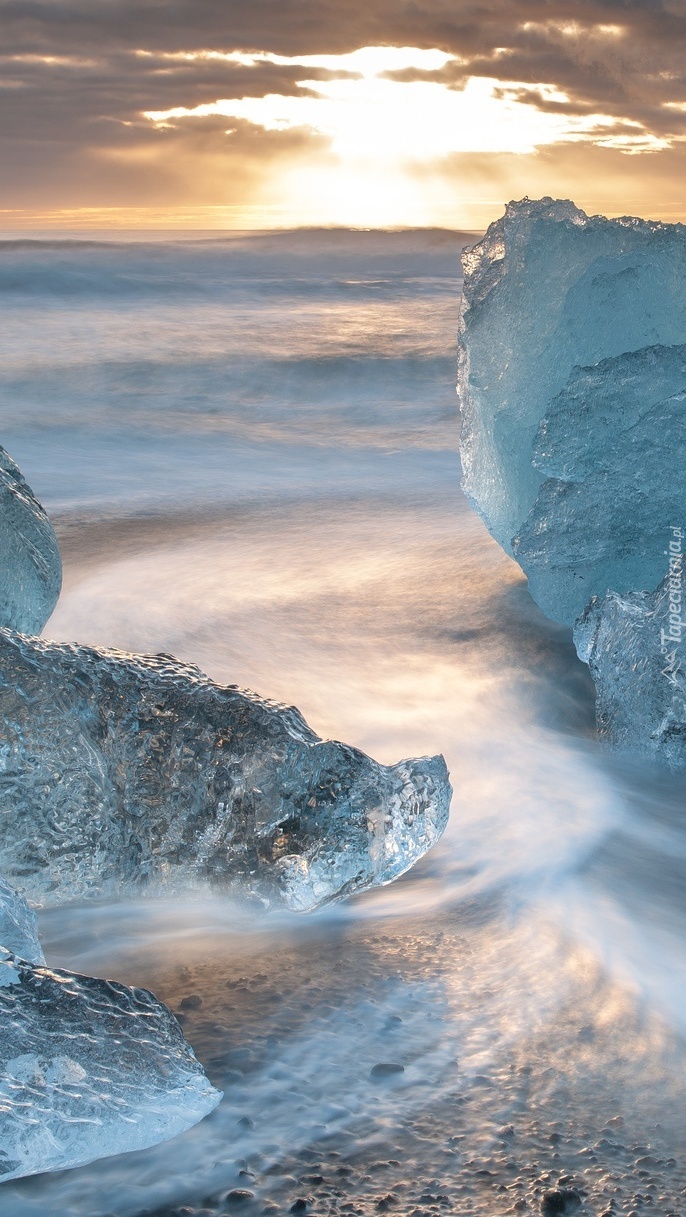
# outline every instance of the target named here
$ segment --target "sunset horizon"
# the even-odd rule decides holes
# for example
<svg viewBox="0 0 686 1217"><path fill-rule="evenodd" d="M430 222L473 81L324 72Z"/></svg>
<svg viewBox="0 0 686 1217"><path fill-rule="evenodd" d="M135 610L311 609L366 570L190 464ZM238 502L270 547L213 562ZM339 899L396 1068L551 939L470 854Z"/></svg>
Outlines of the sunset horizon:
<svg viewBox="0 0 686 1217"><path fill-rule="evenodd" d="M686 218L686 88L680 52L686 17L677 4L646 5L568 0L552 8L538 0L462 4L454 12L437 0L421 7L385 3L369 7L351 0L335 16L323 5L261 2L239 10L205 1L192 10L176 5L158 22L152 0L140 5L55 3L39 0L29 10L18 0L9 0L0 12L4 48L0 54L1 145L7 172L0 179L0 229L119 228L262 230L313 226L363 228L443 227L482 232L509 200L545 196L570 198L588 214L633 214L670 222Z"/></svg>

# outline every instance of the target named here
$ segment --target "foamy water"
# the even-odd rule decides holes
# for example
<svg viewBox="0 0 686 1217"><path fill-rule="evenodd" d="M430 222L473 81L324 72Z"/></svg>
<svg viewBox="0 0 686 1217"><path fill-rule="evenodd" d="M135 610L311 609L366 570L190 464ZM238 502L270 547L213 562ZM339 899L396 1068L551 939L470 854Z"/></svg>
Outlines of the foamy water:
<svg viewBox="0 0 686 1217"><path fill-rule="evenodd" d="M450 824L441 844L400 882L307 919L255 915L215 897L44 912L40 926L49 963L148 986L181 1013L188 1038L225 1097L217 1112L171 1144L69 1172L0 1187L3 1213L94 1215L221 1211L230 1188L254 1192L246 1211L277 1211L305 1198L310 1212L377 1211L381 1199L394 1211L508 1212L519 1198L531 1205L566 1172L585 1188L587 1212L646 1203L674 1211L684 1178L666 1161L683 1148L682 1089L686 846L680 782L603 756L594 742L592 688L567 631L545 620L532 603L517 567L499 550L460 494L453 364L459 290L459 234L311 234L144 246L12 243L0 251L0 304L6 352L0 375L0 436L55 519L65 556L65 589L45 634L53 638L176 654L221 679L297 705L317 732L360 746L383 762L443 750L456 788ZM403 1064L404 1072L376 1081L370 1071L379 1060Z"/></svg>

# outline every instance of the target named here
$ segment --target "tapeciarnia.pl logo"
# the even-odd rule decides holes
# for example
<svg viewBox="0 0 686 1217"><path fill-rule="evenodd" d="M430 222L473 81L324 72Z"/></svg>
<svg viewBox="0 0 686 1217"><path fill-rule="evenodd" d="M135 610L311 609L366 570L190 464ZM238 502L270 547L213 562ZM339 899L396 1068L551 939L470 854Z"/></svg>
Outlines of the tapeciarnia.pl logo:
<svg viewBox="0 0 686 1217"><path fill-rule="evenodd" d="M683 535L681 527L670 526L670 535L669 548L665 552L669 559L669 567L666 582L668 601L668 628L661 628L661 653L666 662L662 673L671 685L677 686L680 668L677 653L677 648L681 642L686 623L682 617Z"/></svg>

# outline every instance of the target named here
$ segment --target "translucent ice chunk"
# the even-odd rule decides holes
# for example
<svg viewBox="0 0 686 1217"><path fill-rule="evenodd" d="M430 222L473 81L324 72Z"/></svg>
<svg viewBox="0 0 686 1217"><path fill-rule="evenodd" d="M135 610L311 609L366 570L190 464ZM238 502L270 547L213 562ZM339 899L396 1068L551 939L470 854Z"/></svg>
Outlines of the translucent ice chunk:
<svg viewBox="0 0 686 1217"><path fill-rule="evenodd" d="M532 464L548 476L514 542L514 555L528 576L530 593L549 618L572 624L593 594L653 589L661 580L666 564L664 553L670 523L682 520L684 449L680 441L686 413L686 345L649 347L599 362L592 368L576 368L564 390L550 402L533 449Z"/></svg>
<svg viewBox="0 0 686 1217"><path fill-rule="evenodd" d="M145 1148L189 1128L215 1107L222 1095L212 1087L169 1010L145 990L33 965L0 947L0 1180L80 1165L100 1157Z"/></svg>
<svg viewBox="0 0 686 1217"><path fill-rule="evenodd" d="M0 878L0 944L29 962L42 965L45 961L38 937L36 914L30 908L23 897Z"/></svg>
<svg viewBox="0 0 686 1217"><path fill-rule="evenodd" d="M548 471L545 461L545 435L532 460L541 421L548 415L548 403L567 387L567 402L580 385L569 379L576 365L585 368L641 348L682 344L686 333L686 227L628 218L588 217L569 202L546 199L508 204L504 217L492 224L482 241L463 255L465 278L460 327L458 384L463 424L461 448L465 490L497 540L511 553L514 535L520 533L518 557L530 543L535 550L537 524L559 509L559 493L548 486L533 522L522 531ZM585 422L599 449L599 469L617 436L592 415ZM564 399L557 399L556 435L562 437ZM585 398L587 411L595 410L593 395ZM551 524L545 537L555 535Z"/></svg>
<svg viewBox="0 0 686 1217"><path fill-rule="evenodd" d="M458 386L463 420L462 452L465 489L494 536L515 556L526 573L532 595L547 615L570 625L583 613L576 632L579 654L589 662L596 683L599 734L614 745L686 765L682 742L685 716L677 695L681 674L664 677L664 656L656 646L655 620L662 614L662 592L652 592L665 573L669 538L683 529L684 418L686 401L686 227L626 218L588 217L570 202L546 199L513 203L474 248L463 255L465 282L460 326Z"/></svg>
<svg viewBox="0 0 686 1217"><path fill-rule="evenodd" d="M0 870L30 896L51 902L126 888L183 886L199 880L227 887L237 882L260 899L303 911L352 892L392 881L437 841L447 822L451 790L443 757L421 758L386 768L357 749L317 737L296 709L275 704L234 686L219 687L196 668L163 655L148 657L47 642L0 630L0 775Z"/></svg>
<svg viewBox="0 0 686 1217"><path fill-rule="evenodd" d="M61 584L61 562L56 537L44 510L34 495L17 466L4 450L0 447L0 625L32 634L38 634L52 613L59 595Z"/></svg>
<svg viewBox="0 0 686 1217"><path fill-rule="evenodd" d="M623 595L610 591L603 597L594 597L577 623L573 634L579 657L589 664L596 688L596 716L600 736L614 748L634 755L658 758L674 769L686 766L686 677L681 663L686 649L686 627L677 623L682 611L674 612L674 600L670 603L670 580L669 575L654 592L634 592ZM680 583L680 572L673 584Z"/></svg>

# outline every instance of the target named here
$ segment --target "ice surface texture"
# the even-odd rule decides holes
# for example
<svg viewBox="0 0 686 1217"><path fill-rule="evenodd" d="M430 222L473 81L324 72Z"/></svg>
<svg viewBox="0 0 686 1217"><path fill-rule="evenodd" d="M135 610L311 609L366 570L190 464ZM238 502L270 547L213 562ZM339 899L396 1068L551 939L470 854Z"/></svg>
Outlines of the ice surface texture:
<svg viewBox="0 0 686 1217"><path fill-rule="evenodd" d="M357 749L318 738L296 709L285 707L233 686L219 687L195 667L162 655L146 657L28 638L0 629L0 814L0 870L30 897L52 902L125 888L185 886L196 879L227 887L237 881L260 899L304 911L339 896L389 882L409 868L439 838L447 822L451 790L443 757L409 760L390 767L379 765Z"/></svg>
<svg viewBox="0 0 686 1217"><path fill-rule="evenodd" d="M680 648L686 637L683 626L675 624L674 604L670 602L670 580L668 576L655 592L611 593L602 598L594 597L574 629L575 644L580 657L589 664L596 687L596 712L599 735L615 748L641 756L658 758L674 770L686 766L686 678L681 665Z"/></svg>
<svg viewBox="0 0 686 1217"><path fill-rule="evenodd" d="M34 964L41 964L45 962L38 936L36 915L29 907L23 897L0 878L0 945L17 954Z"/></svg>
<svg viewBox="0 0 686 1217"><path fill-rule="evenodd" d="M588 217L568 201L542 200L513 203L474 248L463 255L465 282L460 326L458 386L463 420L462 451L465 490L497 540L516 557L529 577L532 594L547 615L571 625L594 594L654 589L665 571L664 548L669 525L681 523L683 463L677 438L684 408L686 384L686 227L626 218Z"/></svg>
<svg viewBox="0 0 686 1217"><path fill-rule="evenodd" d="M145 1148L189 1128L216 1106L222 1095L211 1086L170 1011L145 990L33 965L0 947L0 1180L78 1165L103 1156Z"/></svg>
<svg viewBox="0 0 686 1217"><path fill-rule="evenodd" d="M0 447L0 625L29 633L39 633L55 608L61 586L61 562L56 537L45 512L29 487L19 469L6 452Z"/></svg>
<svg viewBox="0 0 686 1217"><path fill-rule="evenodd" d="M664 552L671 523L682 521L684 510L684 452L679 440L686 414L686 345L650 347L602 361L591 368L576 368L564 390L550 404L533 450L533 464L547 474L531 512L515 539L514 554L528 575L530 592L549 617L570 623L579 615L592 594L656 588L668 567Z"/></svg>

